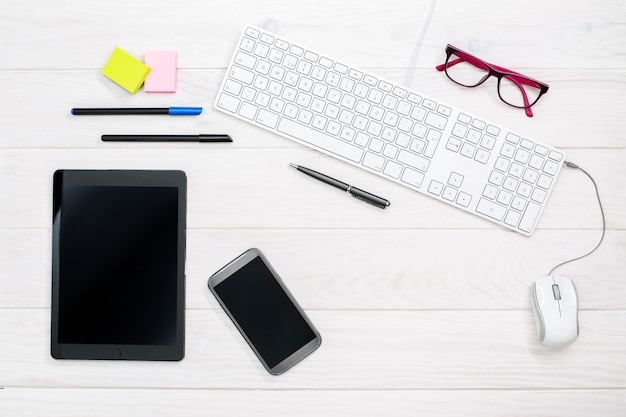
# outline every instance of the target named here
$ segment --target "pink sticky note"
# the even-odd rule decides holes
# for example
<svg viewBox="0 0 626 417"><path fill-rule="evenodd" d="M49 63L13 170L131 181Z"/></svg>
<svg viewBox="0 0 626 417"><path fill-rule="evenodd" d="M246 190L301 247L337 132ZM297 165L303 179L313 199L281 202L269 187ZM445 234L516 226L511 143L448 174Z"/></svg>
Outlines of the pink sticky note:
<svg viewBox="0 0 626 417"><path fill-rule="evenodd" d="M176 51L149 51L145 53L145 64L152 69L144 83L144 92L149 93L172 93L176 92L176 81L177 55Z"/></svg>

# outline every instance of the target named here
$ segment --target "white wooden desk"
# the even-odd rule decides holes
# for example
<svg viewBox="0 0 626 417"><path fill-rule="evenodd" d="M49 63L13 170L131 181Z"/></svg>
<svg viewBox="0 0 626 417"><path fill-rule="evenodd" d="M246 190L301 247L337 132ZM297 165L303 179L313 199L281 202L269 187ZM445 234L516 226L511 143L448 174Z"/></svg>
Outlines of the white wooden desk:
<svg viewBox="0 0 626 417"><path fill-rule="evenodd" d="M432 2L411 0L365 1L161 1L2 0L0 4L0 416L100 416L121 415L221 416L232 415L293 416L626 416L626 54L626 5L622 0L574 1L438 0L429 19ZM605 208L608 228L604 244L591 256L557 271L574 279L580 298L580 338L564 350L544 347L536 337L529 300L530 285L559 262L586 253L600 238L600 216L592 185L582 173L565 168L534 236L527 238L212 110L215 94L243 25L255 24L510 127L558 147L596 178ZM177 363L53 360L50 355L52 173L59 168L183 169L188 175L187 294L186 358ZM321 349L281 377L267 374L206 288L208 276L242 251L254 245L264 251L324 336ZM462 89L433 68L443 60L447 42L550 84L550 92L536 105L533 119L499 101L494 81L474 90ZM145 50L172 49L179 53L178 93L130 95L99 73L116 45L141 59ZM70 107L135 106L203 105L204 113L197 117L71 117ZM99 141L102 133L229 133L234 144L112 144ZM388 198L392 205L383 212L289 169L289 162L301 163Z"/></svg>

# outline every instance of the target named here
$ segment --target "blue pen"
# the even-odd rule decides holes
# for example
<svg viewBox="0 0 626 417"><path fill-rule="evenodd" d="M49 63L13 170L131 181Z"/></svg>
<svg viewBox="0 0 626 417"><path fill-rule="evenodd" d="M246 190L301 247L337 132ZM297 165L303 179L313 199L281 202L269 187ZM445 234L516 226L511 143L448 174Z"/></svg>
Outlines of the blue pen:
<svg viewBox="0 0 626 417"><path fill-rule="evenodd" d="M76 115L156 115L156 114L160 115L164 114L171 115L199 115L202 111L202 107L169 107L167 108L75 108L71 109L71 114Z"/></svg>

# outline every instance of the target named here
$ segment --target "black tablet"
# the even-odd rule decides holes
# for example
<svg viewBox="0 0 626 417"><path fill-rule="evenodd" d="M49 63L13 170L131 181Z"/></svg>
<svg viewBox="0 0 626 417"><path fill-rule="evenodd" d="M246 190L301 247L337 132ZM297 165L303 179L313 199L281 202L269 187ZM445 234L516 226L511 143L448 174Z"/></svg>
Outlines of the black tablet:
<svg viewBox="0 0 626 417"><path fill-rule="evenodd" d="M59 170L54 173L53 186L52 298L51 319L51 355L58 359L180 360L184 357L185 278L184 273L186 234L186 175L181 171L99 170Z"/></svg>

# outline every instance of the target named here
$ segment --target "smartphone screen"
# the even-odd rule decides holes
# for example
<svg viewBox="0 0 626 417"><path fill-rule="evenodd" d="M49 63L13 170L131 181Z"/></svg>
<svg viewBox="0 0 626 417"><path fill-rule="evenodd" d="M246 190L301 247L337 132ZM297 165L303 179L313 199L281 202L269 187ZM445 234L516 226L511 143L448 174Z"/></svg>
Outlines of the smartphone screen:
<svg viewBox="0 0 626 417"><path fill-rule="evenodd" d="M209 279L209 286L226 312L255 352L268 371L273 374L280 374L316 349L321 343L320 335L284 285L282 281L258 249L251 249L240 256Z"/></svg>

